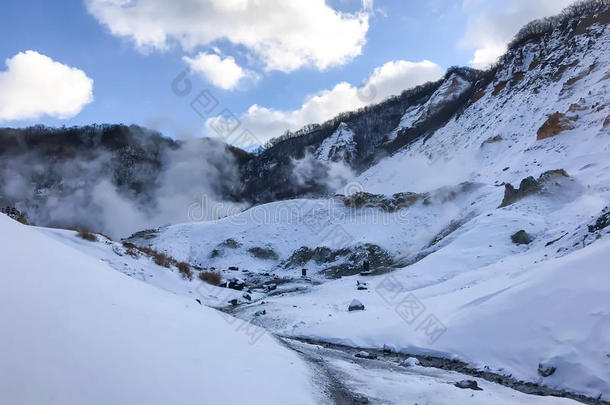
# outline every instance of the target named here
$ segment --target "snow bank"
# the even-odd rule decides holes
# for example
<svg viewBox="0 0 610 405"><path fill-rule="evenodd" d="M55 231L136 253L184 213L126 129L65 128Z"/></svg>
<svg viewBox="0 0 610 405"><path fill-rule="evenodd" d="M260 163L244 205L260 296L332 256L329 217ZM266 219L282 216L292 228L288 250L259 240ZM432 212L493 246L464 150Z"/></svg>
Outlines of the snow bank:
<svg viewBox="0 0 610 405"><path fill-rule="evenodd" d="M0 342L3 355L0 364L0 402L8 404L218 404L269 403L271 397L275 403L314 404L308 370L297 356L266 334L254 342L250 331L240 330L214 310L199 305L194 300L176 296L116 272L104 263L50 238L33 227L25 227L0 214L0 316L3 326Z"/></svg>

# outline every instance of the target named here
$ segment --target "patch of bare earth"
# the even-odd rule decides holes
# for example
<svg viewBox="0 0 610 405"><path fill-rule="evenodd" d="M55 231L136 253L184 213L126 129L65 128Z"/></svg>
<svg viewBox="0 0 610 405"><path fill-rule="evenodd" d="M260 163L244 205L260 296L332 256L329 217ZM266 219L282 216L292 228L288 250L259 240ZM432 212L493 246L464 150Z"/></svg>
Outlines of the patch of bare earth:
<svg viewBox="0 0 610 405"><path fill-rule="evenodd" d="M572 121L576 121L577 117L569 117L562 113L558 112L550 115L547 120L539 129L537 133L537 140L540 140L556 136L557 135L564 131L573 129Z"/></svg>

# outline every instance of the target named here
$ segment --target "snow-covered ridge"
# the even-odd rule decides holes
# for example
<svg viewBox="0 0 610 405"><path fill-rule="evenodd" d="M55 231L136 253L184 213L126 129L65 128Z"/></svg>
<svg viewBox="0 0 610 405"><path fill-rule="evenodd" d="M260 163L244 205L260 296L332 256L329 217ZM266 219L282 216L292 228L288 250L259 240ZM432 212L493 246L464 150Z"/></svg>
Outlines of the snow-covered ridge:
<svg viewBox="0 0 610 405"><path fill-rule="evenodd" d="M355 156L356 150L356 143L354 139L354 133L346 123L340 123L336 131L329 137L325 139L315 152L315 156L320 160L325 162L334 161L342 161L350 164Z"/></svg>
<svg viewBox="0 0 610 405"><path fill-rule="evenodd" d="M397 267L388 273L398 284L403 297L412 292L446 328L446 334L433 342L404 320L379 292L389 276L351 276L327 282L305 294L281 296L266 301L268 327L281 333L379 348L388 343L404 351L429 352L450 356L518 378L605 399L610 396L609 354L605 348L610 340L610 314L606 305L610 297L604 264L608 259L608 228L589 228L602 215L610 200L610 96L610 27L594 23L580 36L559 31L507 53L491 82L477 90L461 111L441 128L411 143L361 174L356 181L362 191L389 195L402 192L425 193L467 182L480 186L436 205L418 202L402 210L387 213L377 208L349 209L339 199L281 201L255 207L235 218L244 221L238 226L229 219L212 223L176 225L162 230L152 244L185 259L213 263L220 268L236 263L256 271L273 271L291 278L299 274L280 263L301 247L355 248L359 243L375 243L391 255ZM542 190L501 208L506 183L517 187L524 178L562 169L568 174ZM443 84L425 104L432 108L443 100L454 99L474 89L457 77ZM317 220L297 222L292 215L265 225L256 222L257 216L292 210L292 205L305 207L303 217ZM209 252L227 237L243 242L243 248L220 258L211 258ZM248 254L247 248L254 245L272 248L279 257L275 260L259 260ZM408 107L396 132L418 120L425 113ZM365 220L357 223L347 220L351 215L361 218L371 213L390 220L390 224ZM532 238L530 243L517 245L510 238L522 229ZM349 239L338 242L325 237L327 230L343 230ZM345 310L354 297L363 303L366 310L348 314ZM565 115L568 125L555 126L551 117L558 112ZM306 263L310 271L324 271L327 264ZM538 373L539 365L557 369L551 376ZM248 319L259 306L245 307L240 315ZM356 289L357 281L367 281L368 289ZM540 136L540 129L546 126L552 136ZM312 231L311 222L326 225Z"/></svg>
<svg viewBox="0 0 610 405"><path fill-rule="evenodd" d="M424 104L409 106L402 117L399 125L387 136L387 141L393 141L397 136L399 131L406 128L410 128L423 122L438 111L444 105L459 98L467 90L473 85L470 82L454 72L448 77Z"/></svg>

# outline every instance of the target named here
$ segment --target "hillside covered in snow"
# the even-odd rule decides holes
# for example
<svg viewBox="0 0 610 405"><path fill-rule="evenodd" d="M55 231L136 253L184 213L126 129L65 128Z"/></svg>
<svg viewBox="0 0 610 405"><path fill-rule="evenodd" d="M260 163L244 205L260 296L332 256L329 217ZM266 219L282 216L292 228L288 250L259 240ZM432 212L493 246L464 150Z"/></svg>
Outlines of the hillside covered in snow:
<svg viewBox="0 0 610 405"><path fill-rule="evenodd" d="M610 398L610 318L607 262L608 256L608 203L610 199L609 38L608 11L596 17L578 19L508 50L489 81L470 84L456 74L449 75L424 104L404 107L404 116L382 141L403 147L362 172L333 197L318 199L295 199L256 206L240 214L217 221L170 226L133 241L147 244L202 267L219 269L226 278L236 277L227 268L245 269L240 278L263 294L266 285L257 282L263 273L279 290L262 304L245 302L235 313L250 320L264 307L267 313L255 319L278 334L379 349L389 345L399 351L459 359L475 367L554 388L600 398ZM468 99L442 127L414 136L422 120L439 109L439 104L454 102L468 93ZM338 150L349 150L350 141L358 138L358 128L343 122L337 131L323 142L316 155L328 157L333 140ZM346 311L353 298L364 304L364 311ZM422 314L402 313L412 309L412 301ZM302 269L307 269L306 279L301 278Z"/></svg>
<svg viewBox="0 0 610 405"><path fill-rule="evenodd" d="M0 334L0 402L10 404L204 403L209 404L414 404L610 404L610 27L610 3L597 1L591 7L527 25L489 71L451 67L441 80L404 91L401 95L273 140L256 154L208 141L205 155L154 134L151 140L110 127L93 128L94 140L74 133L68 142L55 132L50 140L31 133L26 138L43 156L84 150L102 171L81 173L79 167L46 160L22 177L6 163L0 166L20 179L2 176L7 205L27 200L50 221L35 226L13 206L0 216L0 315L5 333ZM12 131L0 146L0 155L22 162L35 155ZM73 212L101 228L79 231L50 227ZM100 234L109 223L138 231L125 238ZM62 196L78 193L87 206L62 206ZM104 189L92 180L104 172ZM109 196L120 205L101 204ZM204 185L205 175L218 180Z"/></svg>

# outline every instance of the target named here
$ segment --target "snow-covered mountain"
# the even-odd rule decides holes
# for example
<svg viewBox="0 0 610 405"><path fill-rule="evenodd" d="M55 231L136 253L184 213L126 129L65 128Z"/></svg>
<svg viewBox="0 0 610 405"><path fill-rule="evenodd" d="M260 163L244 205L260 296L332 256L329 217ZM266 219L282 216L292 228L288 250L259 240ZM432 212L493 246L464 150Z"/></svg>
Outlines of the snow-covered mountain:
<svg viewBox="0 0 610 405"><path fill-rule="evenodd" d="M539 29L533 24L518 36L495 67L485 72L452 67L442 80L412 89L395 98L277 140L259 155L241 155L235 151L241 182L235 192L255 206L216 220L182 223L141 231L120 243L99 235L92 241L80 238L75 231L28 227L0 215L1 316L8 331L0 340L9 355L0 365L0 389L12 403L64 402L70 385L81 384L75 404L94 397L101 402L262 403L339 403L349 393L349 403L448 403L608 404L610 395L610 131L610 6L600 1L595 11L561 17ZM328 179L338 165L353 177L339 187ZM240 333L245 330L270 332L252 347L251 334ZM463 390L465 375L483 388ZM293 179L297 165L301 169L299 182ZM208 284L212 275L222 280Z"/></svg>
<svg viewBox="0 0 610 405"><path fill-rule="evenodd" d="M238 215L214 222L177 225L158 230L151 239L139 241L203 267L247 269L246 284L258 274L268 273L288 286L262 304L245 304L235 313L249 319L262 308L267 309L261 324L281 335L305 337L362 347L381 348L387 344L401 351L457 358L474 366L550 387L602 398L610 397L610 320L608 278L605 262L608 258L607 210L610 199L610 122L608 104L610 89L610 28L602 17L577 20L514 48L503 57L489 82L470 83L451 74L417 110L407 105L390 143L405 143L396 152L365 170L340 195L327 199L297 199L256 206ZM469 93L468 100L439 129L431 129L414 138L413 125L438 109L438 104L454 102ZM323 141L323 152L345 143L344 138L358 139L357 129L343 122L335 133ZM399 305L413 296L425 310L417 321L409 321ZM431 340L424 320L438 321L441 335ZM358 312L345 311L355 297L367 308ZM305 267L313 285L296 281ZM285 294L297 288L306 292Z"/></svg>
<svg viewBox="0 0 610 405"><path fill-rule="evenodd" d="M335 161L341 161L350 164L354 160L356 152L356 144L354 138L354 133L347 124L341 123L335 132L329 137L325 139L316 151L315 154L317 158L325 162Z"/></svg>

